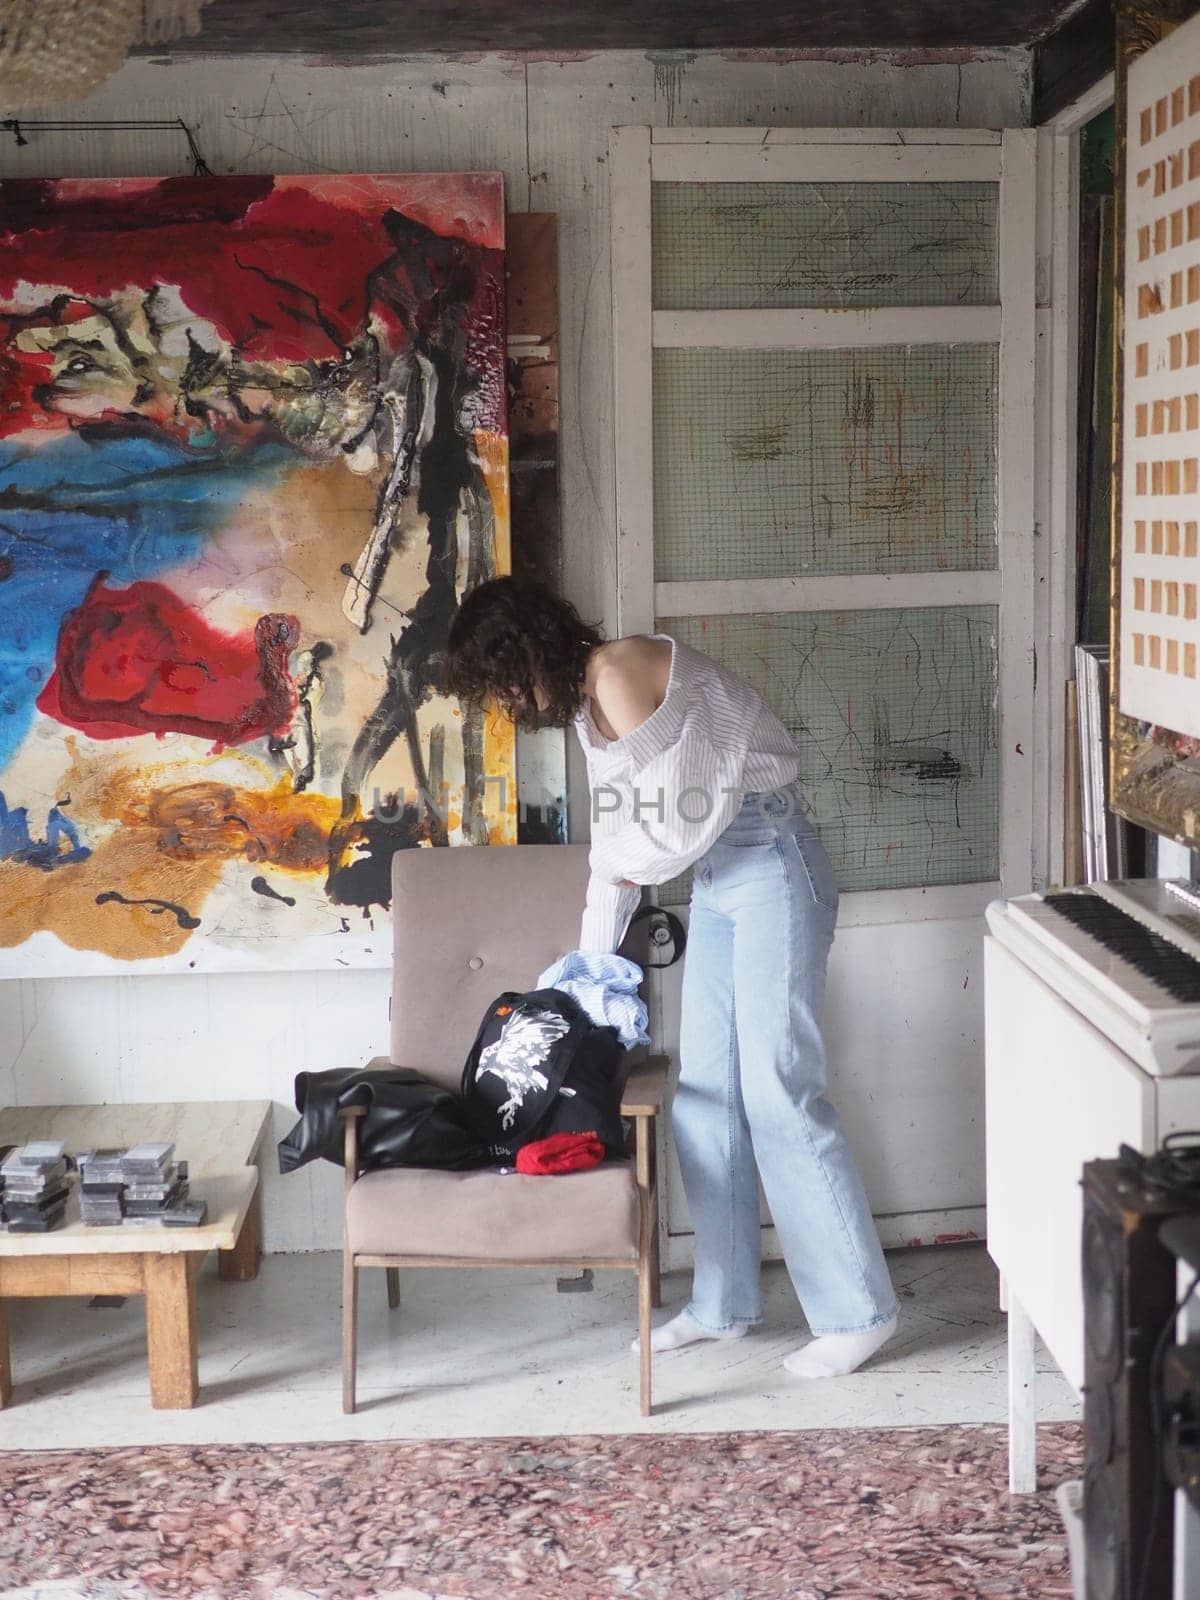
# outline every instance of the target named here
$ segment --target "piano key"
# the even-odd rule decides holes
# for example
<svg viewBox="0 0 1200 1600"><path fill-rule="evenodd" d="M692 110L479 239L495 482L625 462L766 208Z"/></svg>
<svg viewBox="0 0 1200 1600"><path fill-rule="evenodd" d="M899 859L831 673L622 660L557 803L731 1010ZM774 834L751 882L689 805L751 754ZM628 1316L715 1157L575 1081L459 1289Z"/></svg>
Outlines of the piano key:
<svg viewBox="0 0 1200 1600"><path fill-rule="evenodd" d="M1185 915L1181 920L1163 886L1155 882L1111 883L1046 896L1030 895L992 904L987 913L990 931L1144 1069L1154 1075L1200 1072L1200 964L1191 951L1200 952L1200 923Z"/></svg>

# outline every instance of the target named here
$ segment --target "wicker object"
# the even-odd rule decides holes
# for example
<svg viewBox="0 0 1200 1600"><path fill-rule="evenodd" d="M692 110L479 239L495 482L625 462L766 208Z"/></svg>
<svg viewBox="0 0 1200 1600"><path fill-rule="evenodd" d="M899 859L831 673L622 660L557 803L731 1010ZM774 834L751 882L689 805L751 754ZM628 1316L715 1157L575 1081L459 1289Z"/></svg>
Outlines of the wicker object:
<svg viewBox="0 0 1200 1600"><path fill-rule="evenodd" d="M199 33L201 9L208 0L7 0L0 21L0 108L10 111L84 97L120 67L132 47L141 43L162 44L184 33Z"/></svg>

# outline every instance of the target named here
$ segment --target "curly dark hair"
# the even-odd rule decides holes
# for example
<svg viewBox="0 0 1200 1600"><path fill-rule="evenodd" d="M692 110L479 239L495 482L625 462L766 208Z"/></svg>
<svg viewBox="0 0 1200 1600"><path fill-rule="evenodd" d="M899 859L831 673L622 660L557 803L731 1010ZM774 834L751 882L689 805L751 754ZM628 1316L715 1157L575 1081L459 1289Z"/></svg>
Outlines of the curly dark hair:
<svg viewBox="0 0 1200 1600"><path fill-rule="evenodd" d="M584 678L589 655L604 639L599 630L583 621L571 604L535 581L503 576L476 586L464 599L450 626L445 657L445 682L448 690L470 704L495 704L521 727L567 726L580 710L584 696ZM535 691L539 687L548 701L544 709L537 709Z"/></svg>

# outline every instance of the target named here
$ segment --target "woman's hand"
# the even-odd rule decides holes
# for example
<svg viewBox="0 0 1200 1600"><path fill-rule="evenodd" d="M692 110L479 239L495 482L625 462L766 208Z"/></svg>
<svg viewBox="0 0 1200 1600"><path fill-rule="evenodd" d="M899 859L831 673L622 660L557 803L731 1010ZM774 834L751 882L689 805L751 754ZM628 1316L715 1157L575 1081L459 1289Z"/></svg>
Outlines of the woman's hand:
<svg viewBox="0 0 1200 1600"><path fill-rule="evenodd" d="M629 880L617 880L615 886L619 888L626 889L641 887Z"/></svg>

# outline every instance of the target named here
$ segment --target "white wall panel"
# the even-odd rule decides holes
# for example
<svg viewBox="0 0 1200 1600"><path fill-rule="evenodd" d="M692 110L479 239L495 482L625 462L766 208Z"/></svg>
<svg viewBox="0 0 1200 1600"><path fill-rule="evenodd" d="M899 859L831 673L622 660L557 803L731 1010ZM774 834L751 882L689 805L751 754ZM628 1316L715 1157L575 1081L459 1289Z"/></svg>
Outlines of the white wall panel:
<svg viewBox="0 0 1200 1600"><path fill-rule="evenodd" d="M936 1214L943 1220L928 1233L957 1231L952 1212L975 1213L961 1226L975 1231L984 1197L982 917L885 926L840 925L831 957L823 1022L828 1047L830 1092L861 1170L875 1215ZM670 1160L666 1209L672 1234L687 1229L687 1208L677 1164ZM664 1024L669 1036L678 1037L680 969L664 974ZM913 1236L912 1231L883 1228L887 1244ZM773 1233L763 1240L768 1253L774 1249ZM893 1019L905 1018L898 1031Z"/></svg>

